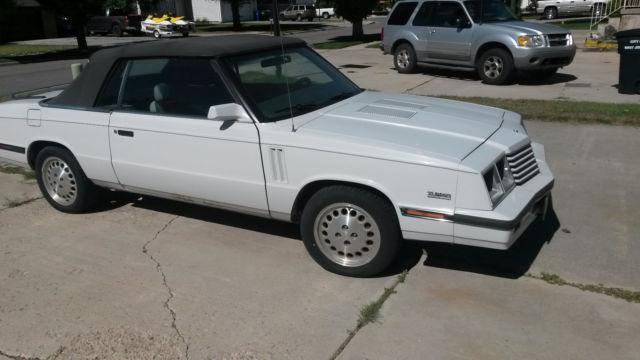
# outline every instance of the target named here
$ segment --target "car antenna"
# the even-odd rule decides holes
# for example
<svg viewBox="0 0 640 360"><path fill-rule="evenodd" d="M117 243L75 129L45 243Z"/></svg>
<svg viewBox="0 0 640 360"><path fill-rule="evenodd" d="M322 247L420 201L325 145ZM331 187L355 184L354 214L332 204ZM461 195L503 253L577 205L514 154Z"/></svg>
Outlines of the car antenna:
<svg viewBox="0 0 640 360"><path fill-rule="evenodd" d="M285 58L284 43L283 39L281 35L281 31L279 19L278 2L277 0L273 0L273 8L272 10L274 22L274 35L280 38L281 51L282 55L282 64L276 68L277 73L281 76L283 71L282 67L285 67L284 71L285 75L284 77L286 86L289 105L291 125L291 131L294 132L296 131L293 116L293 112L292 105L291 96L288 78L286 75L286 63Z"/></svg>

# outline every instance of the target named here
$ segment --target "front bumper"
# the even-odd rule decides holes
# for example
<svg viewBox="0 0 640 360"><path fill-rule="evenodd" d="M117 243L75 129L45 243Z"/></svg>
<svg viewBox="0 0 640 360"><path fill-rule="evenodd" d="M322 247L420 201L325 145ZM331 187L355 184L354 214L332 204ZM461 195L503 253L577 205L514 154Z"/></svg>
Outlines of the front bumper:
<svg viewBox="0 0 640 360"><path fill-rule="evenodd" d="M576 48L575 44L564 46L537 48L517 48L512 50L515 68L521 70L534 70L563 67L567 66L572 62L576 52Z"/></svg>
<svg viewBox="0 0 640 360"><path fill-rule="evenodd" d="M535 176L525 183L516 187L491 211L479 210L456 209L454 214L446 215L437 221L425 218L409 217L406 210L400 209L404 219L400 222L409 225L403 228L403 235L406 239L417 240L447 242L457 244L504 250L509 249L533 222L539 217L544 217L548 209L551 193L554 183L554 178L545 160L543 145L533 143L532 146L540 173Z"/></svg>

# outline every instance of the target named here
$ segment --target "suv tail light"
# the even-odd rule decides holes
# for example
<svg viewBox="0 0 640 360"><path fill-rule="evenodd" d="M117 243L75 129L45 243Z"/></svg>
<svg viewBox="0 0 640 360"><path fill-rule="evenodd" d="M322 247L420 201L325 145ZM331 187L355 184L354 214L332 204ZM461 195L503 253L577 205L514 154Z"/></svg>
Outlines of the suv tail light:
<svg viewBox="0 0 640 360"><path fill-rule="evenodd" d="M125 25L126 24L129 24L129 19L127 16L124 20Z"/></svg>

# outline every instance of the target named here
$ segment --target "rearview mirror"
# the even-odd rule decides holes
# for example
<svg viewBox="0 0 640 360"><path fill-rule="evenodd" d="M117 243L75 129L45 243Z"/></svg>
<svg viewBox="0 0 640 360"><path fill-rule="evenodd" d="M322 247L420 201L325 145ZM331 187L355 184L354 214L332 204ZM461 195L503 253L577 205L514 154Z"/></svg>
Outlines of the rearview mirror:
<svg viewBox="0 0 640 360"><path fill-rule="evenodd" d="M242 106L236 103L227 103L229 104L224 104L212 106L209 109L207 117L208 119L218 121L230 121L228 120L243 122L252 122L248 114Z"/></svg>

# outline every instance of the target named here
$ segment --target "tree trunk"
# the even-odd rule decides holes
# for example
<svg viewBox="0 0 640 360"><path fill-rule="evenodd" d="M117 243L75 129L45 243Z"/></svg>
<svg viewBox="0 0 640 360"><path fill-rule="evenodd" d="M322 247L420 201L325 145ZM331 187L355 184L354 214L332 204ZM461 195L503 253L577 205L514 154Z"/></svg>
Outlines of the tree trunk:
<svg viewBox="0 0 640 360"><path fill-rule="evenodd" d="M241 26L239 10L239 5L240 1L238 0L232 0L231 3L232 10L233 26L233 31L239 31L241 30Z"/></svg>
<svg viewBox="0 0 640 360"><path fill-rule="evenodd" d="M88 47L85 33L84 28L85 24L74 24L74 27L76 32L76 36L78 47L81 50L88 50Z"/></svg>
<svg viewBox="0 0 640 360"><path fill-rule="evenodd" d="M352 23L353 27L352 28L352 36L353 40L358 40L362 39L364 35L363 30L363 20L361 19Z"/></svg>

